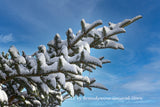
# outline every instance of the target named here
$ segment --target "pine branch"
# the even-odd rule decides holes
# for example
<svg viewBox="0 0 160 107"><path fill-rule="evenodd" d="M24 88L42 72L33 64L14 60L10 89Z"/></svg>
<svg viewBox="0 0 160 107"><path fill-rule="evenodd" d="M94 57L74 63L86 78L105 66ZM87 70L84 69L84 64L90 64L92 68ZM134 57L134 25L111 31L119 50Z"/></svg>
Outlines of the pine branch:
<svg viewBox="0 0 160 107"><path fill-rule="evenodd" d="M111 30L107 32L104 38L104 40L105 40L114 35L121 33L125 33L125 30L123 28L127 26L137 20L143 17L140 15L137 16L131 19L126 19L123 21L117 24L112 24L114 23L109 22L109 27Z"/></svg>
<svg viewBox="0 0 160 107"><path fill-rule="evenodd" d="M86 23L84 19L82 19L81 24L81 30L75 35L71 28L66 32L67 40L61 40L60 34L56 34L53 40L52 40L47 44L49 48L48 50L44 45L40 45L37 51L32 55L26 55L25 52L22 52L22 57L16 47L12 45L7 54L3 52L0 55L0 95L4 94L5 100L0 97L0 104L3 105L3 102L9 98L9 106L22 106L26 105L35 106L52 106L56 107L58 106L67 99L71 97L77 96L84 95L84 88L88 88L90 91L93 88L97 88L102 89L107 91L108 89L104 86L102 84L98 84L94 78L89 78L88 76L84 76L83 72L88 71L92 72L98 67L102 67L102 64L109 63L111 61L103 59L105 57L97 58L90 55L90 48L101 49L105 48L120 49L124 49L123 44L117 43L119 40L116 34L122 33L126 32L125 31L124 27L143 17L139 15L131 19L127 19L121 22L116 24L109 22L109 26L107 28L106 26L96 29L96 27L102 24L101 20L96 21L91 24ZM28 96L23 93L24 88Z"/></svg>
<svg viewBox="0 0 160 107"><path fill-rule="evenodd" d="M72 47L80 40L85 36L86 36L88 32L89 32L96 27L102 24L102 21L100 20L94 22L90 25L88 25L86 24L84 19L82 19L81 24L82 29L81 33L78 34L71 43L70 47Z"/></svg>

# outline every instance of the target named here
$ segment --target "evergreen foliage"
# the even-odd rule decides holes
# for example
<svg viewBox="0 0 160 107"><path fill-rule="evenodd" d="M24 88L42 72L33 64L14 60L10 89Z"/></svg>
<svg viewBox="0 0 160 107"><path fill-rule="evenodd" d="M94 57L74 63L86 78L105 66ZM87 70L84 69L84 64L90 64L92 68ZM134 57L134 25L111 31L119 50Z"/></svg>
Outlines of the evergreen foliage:
<svg viewBox="0 0 160 107"><path fill-rule="evenodd" d="M59 34L56 34L54 38L48 44L48 50L44 45L40 45L37 51L32 55L27 55L23 51L21 56L15 46L11 46L7 53L2 52L0 55L0 102L1 106L34 106L57 107L62 104L62 102L71 97L85 95L84 88L88 88L90 91L93 88L97 88L102 89L107 91L108 89L103 86L102 84L96 83L96 79L85 76L81 74L87 71L91 72L98 67L102 67L102 64L109 63L111 61L103 59L105 57L97 58L90 55L90 48L99 49L107 48L118 49L124 49L123 45L118 42L118 38L115 34L124 33L125 31L124 27L141 18L141 16L137 16L131 19L127 19L117 24L109 22L109 27L105 26L97 29L95 28L103 23L101 20L96 21L91 24L87 23L82 18L81 25L81 30L75 35L71 28L66 32L67 40L62 40Z"/></svg>

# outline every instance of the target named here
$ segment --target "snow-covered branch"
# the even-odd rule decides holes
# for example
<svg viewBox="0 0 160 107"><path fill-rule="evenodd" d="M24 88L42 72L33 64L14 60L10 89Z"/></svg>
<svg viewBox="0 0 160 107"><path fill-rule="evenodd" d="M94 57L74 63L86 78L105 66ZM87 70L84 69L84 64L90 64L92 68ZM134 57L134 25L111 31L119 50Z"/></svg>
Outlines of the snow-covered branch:
<svg viewBox="0 0 160 107"><path fill-rule="evenodd" d="M52 106L56 107L68 98L76 96L85 95L84 88L88 88L88 89L92 90L92 88L97 88L102 89L107 91L108 89L100 83L96 83L96 79L90 78L83 73L87 71L92 72L97 68L95 67L102 67L102 65L106 63L111 63L103 57L97 58L90 55L90 48L101 49L105 48L120 49L124 49L123 44L117 43L119 40L116 34L122 33L126 32L125 31L124 27L128 25L141 18L141 16L137 16L131 19L127 19L121 22L116 24L109 22L109 26L99 27L101 28L95 28L103 23L101 20L96 21L91 24L86 23L84 19L82 19L81 24L81 30L75 34L73 32L71 28L66 32L67 38L66 40L62 40L60 35L58 34L55 35L54 39L48 42L48 50L45 45L40 45L37 51L32 55L27 55L23 50L21 54L15 46L11 46L7 53L2 52L0 55L0 102L1 106L36 106Z"/></svg>

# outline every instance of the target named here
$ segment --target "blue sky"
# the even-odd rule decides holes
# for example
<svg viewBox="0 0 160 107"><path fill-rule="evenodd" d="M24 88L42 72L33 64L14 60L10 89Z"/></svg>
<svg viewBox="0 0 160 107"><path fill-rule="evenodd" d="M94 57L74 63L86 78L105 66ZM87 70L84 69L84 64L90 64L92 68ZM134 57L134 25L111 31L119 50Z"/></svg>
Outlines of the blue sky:
<svg viewBox="0 0 160 107"><path fill-rule="evenodd" d="M56 33L59 33L63 39L66 39L65 32L69 29L67 28L72 28L75 33L80 29L80 22L83 17L87 22L92 22L99 19L103 20L103 25L108 25L109 20L110 22L117 23L127 18L131 18L139 14L144 17L126 28L126 33L119 35L120 41L125 47L125 50L114 50L110 49L96 50L92 51L92 55L99 57L103 56L113 62L110 64L103 65L103 68L99 68L92 74L89 76L97 78L97 81L103 83L109 90L108 92L94 88L93 92L85 90L85 97L90 97L94 98L107 97L113 98L114 97L120 98L129 97L133 97L144 98L140 100L84 100L84 96L79 99L76 98L71 100L65 101L62 105L62 107L107 107L105 106L114 107L158 107L160 104L160 92L159 94L160 86L160 77L159 79L160 71L160 33L159 29L160 21L160 1L158 0L13 0L0 0L0 52L5 51L6 53L11 45L15 45L20 51L24 50L27 54L31 54L36 51L38 46L42 44L46 45L53 38Z"/></svg>

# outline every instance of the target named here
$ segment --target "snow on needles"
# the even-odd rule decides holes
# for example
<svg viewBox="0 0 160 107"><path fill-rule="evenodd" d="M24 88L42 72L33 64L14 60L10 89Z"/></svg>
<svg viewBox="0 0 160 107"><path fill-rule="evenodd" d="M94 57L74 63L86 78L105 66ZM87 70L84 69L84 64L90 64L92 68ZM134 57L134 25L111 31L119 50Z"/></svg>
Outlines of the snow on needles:
<svg viewBox="0 0 160 107"><path fill-rule="evenodd" d="M109 63L109 60L104 59L104 57L98 58L90 55L90 48L99 49L107 48L118 49L124 49L122 44L118 43L119 39L118 40L117 34L126 32L125 31L124 27L141 18L141 16L138 16L131 19L128 19L116 24L110 22L108 27L105 26L97 29L95 28L103 23L101 20L96 21L90 24L86 23L84 19L82 19L81 24L81 29L75 35L70 27L66 33L67 39L65 40L61 40L61 36L57 33L55 36L48 44L48 48L44 45L38 46L38 51L31 55L27 55L23 51L21 56L19 52L15 46L11 46L7 53L2 52L0 55L0 105L5 103L11 106L51 106L58 107L62 102L71 97L77 96L84 95L84 88L92 89L93 88L97 88L102 89L107 91L108 89L100 83L96 83L96 79L89 77L82 72L92 72L98 67L102 67L102 64Z"/></svg>

